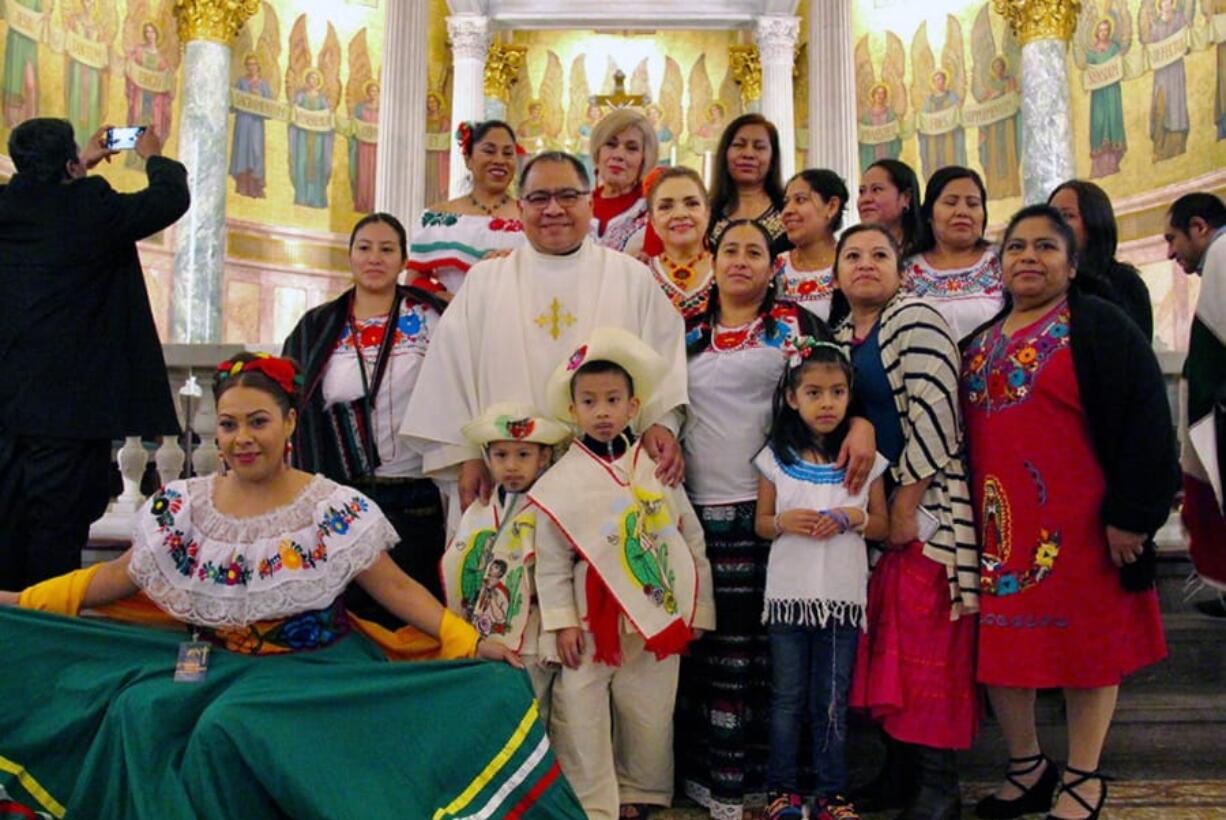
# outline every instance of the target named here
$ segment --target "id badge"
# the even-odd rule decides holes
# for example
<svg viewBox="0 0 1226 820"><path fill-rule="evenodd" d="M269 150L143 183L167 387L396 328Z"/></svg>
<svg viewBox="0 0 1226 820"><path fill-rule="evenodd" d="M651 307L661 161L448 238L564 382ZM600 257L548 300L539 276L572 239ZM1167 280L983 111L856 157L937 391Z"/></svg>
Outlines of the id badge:
<svg viewBox="0 0 1226 820"><path fill-rule="evenodd" d="M174 681L182 683L194 683L201 682L205 679L207 672L211 645L201 641L186 641L179 645L178 659L175 668Z"/></svg>

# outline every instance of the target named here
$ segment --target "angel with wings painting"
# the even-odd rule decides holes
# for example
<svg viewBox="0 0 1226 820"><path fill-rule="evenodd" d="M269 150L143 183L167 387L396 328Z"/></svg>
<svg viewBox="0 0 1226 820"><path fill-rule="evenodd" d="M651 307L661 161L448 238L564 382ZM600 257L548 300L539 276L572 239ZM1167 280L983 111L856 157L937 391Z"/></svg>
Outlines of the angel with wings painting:
<svg viewBox="0 0 1226 820"><path fill-rule="evenodd" d="M1151 99L1150 134L1153 145L1153 160L1157 162L1181 155L1186 152L1186 143L1190 125L1187 101L1187 82L1184 61L1191 0L1142 0L1138 15L1139 40L1150 46L1150 61L1153 66L1153 87Z"/></svg>
<svg viewBox="0 0 1226 820"><path fill-rule="evenodd" d="M106 108L111 46L116 32L116 9L114 3L101 0L80 0L64 10L65 44L65 113L73 128L77 145L85 145L102 125L102 113Z"/></svg>
<svg viewBox="0 0 1226 820"><path fill-rule="evenodd" d="M162 143L166 142L171 127L175 72L179 65L180 51L171 2L167 0L156 18L151 14L147 0L131 0L124 26L123 44L128 66L125 75L125 96L127 103L127 124L149 126ZM128 152L124 162L130 167L143 167L143 162L135 152Z"/></svg>
<svg viewBox="0 0 1226 820"><path fill-rule="evenodd" d="M275 98L274 90L280 86L279 67L280 46L279 23L275 10L269 2L262 2L263 22L257 45L253 48L255 17L249 19L241 31L232 53L231 84L237 93L232 109L235 113L228 174L236 181L236 194L253 198L265 198L265 123L267 115L254 106L242 105L243 96L270 100Z"/></svg>
<svg viewBox="0 0 1226 820"><path fill-rule="evenodd" d="M868 35L862 36L855 49L856 80L860 130L859 157L862 172L877 160L887 158L898 159L902 150L900 124L907 111L907 100L904 82L905 52L901 39L892 32L887 32L885 53L882 63L880 82L876 78L870 52Z"/></svg>
<svg viewBox="0 0 1226 820"><path fill-rule="evenodd" d="M978 152L986 186L994 197L1013 197L1021 195L1020 162L1020 86L1016 73L1020 63L1020 45L1006 25L999 52L992 29L988 6L984 4L973 23L971 48L973 61L972 93L977 103L981 104L1004 98L1016 101L1019 106L1013 113L979 126Z"/></svg>
<svg viewBox="0 0 1226 820"><path fill-rule="evenodd" d="M937 69L927 35L927 22L921 24L912 43L912 99L921 101L918 132L922 172L926 178L931 176L936 170L947 165L966 166L965 131L958 116L965 97L965 72L961 26L956 17L947 14L946 40L942 53L941 67Z"/></svg>
<svg viewBox="0 0 1226 820"><path fill-rule="evenodd" d="M349 45L349 76L346 88L346 103L355 125L349 140L349 164L350 186L355 211L369 213L375 210L375 187L377 142L371 139L375 132L370 126L379 120L380 82L375 78L366 41L366 29L362 28L352 39Z"/></svg>
<svg viewBox="0 0 1226 820"><path fill-rule="evenodd" d="M560 58L552 49L546 52L546 67L539 86L533 97L527 59L522 63L517 80L512 86L509 109L523 116L514 126L519 141L529 153L537 153L558 145L564 118L562 103L563 71Z"/></svg>
<svg viewBox="0 0 1226 820"><path fill-rule="evenodd" d="M1131 47L1132 37L1130 15L1123 0L1106 0L1100 16L1095 0L1086 0L1073 43L1074 59L1082 69L1118 65L1118 70L1103 75L1118 78L1104 84L1094 84L1090 93L1090 134L1091 178L1100 178L1117 173L1122 158L1127 150L1121 83L1123 76L1121 60Z"/></svg>
<svg viewBox="0 0 1226 820"><path fill-rule="evenodd" d="M593 163L590 142L592 131L603 115L602 107L591 98L586 72L586 54L579 54L572 60L568 86L569 102L567 112L567 132L573 152L580 160L588 171L590 177L593 172Z"/></svg>
<svg viewBox="0 0 1226 820"><path fill-rule="evenodd" d="M7 32L4 44L4 64L3 101L5 120L10 128L25 120L38 116L38 43L45 35L51 0L8 0Z"/></svg>
<svg viewBox="0 0 1226 820"><path fill-rule="evenodd" d="M340 62L340 46L334 27L329 22L324 45L319 54L318 66L312 66L304 13L297 19L290 35L290 62L286 77L286 90L292 104L293 115L288 127L289 145L289 165L295 204L316 208L328 208L328 188L331 178L335 134L331 117L310 116L312 112L334 112L339 102L340 90L339 72Z"/></svg>
<svg viewBox="0 0 1226 820"><path fill-rule="evenodd" d="M426 100L426 203L449 199L450 157L452 134L448 102L450 95L452 69L448 65L437 79L429 79Z"/></svg>

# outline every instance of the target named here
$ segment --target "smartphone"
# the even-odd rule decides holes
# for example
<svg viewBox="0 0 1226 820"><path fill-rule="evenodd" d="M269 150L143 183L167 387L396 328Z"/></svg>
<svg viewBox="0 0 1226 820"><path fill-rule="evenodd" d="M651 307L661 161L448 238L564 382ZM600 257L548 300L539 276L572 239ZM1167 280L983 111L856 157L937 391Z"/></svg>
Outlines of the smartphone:
<svg viewBox="0 0 1226 820"><path fill-rule="evenodd" d="M146 130L146 126L131 126L133 127L112 128L108 129L105 136L105 147L110 150L129 150L135 148L138 139Z"/></svg>

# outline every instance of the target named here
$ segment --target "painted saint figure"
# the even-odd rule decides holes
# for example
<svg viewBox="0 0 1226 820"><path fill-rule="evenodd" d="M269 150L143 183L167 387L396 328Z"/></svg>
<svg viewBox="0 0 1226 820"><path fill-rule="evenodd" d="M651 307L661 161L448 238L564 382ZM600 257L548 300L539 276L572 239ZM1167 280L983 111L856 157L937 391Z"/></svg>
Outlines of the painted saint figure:
<svg viewBox="0 0 1226 820"><path fill-rule="evenodd" d="M444 97L436 91L429 91L426 98L426 129L427 139L426 150L428 158L426 165L426 201L431 202L449 198L449 172L451 137L450 120L447 114Z"/></svg>
<svg viewBox="0 0 1226 820"><path fill-rule="evenodd" d="M939 168L949 165L966 166L965 132L961 124L955 124L952 128L941 133L929 134L920 133L919 138L922 170L925 177L931 177ZM954 90L949 88L949 73L941 68L932 74L930 85L930 93L923 103L922 112L928 114L934 114L961 107L962 101Z"/></svg>
<svg viewBox="0 0 1226 820"><path fill-rule="evenodd" d="M229 175L236 181L236 194L254 198L265 198L265 116L258 114L236 109L229 169ZM273 98L273 93L267 81L261 75L260 59L254 54L248 54L244 60L245 74L236 81L235 88L240 92L269 99Z"/></svg>
<svg viewBox="0 0 1226 820"><path fill-rule="evenodd" d="M1020 169L1020 109L1012 115L979 128L979 158L982 166L987 187L994 197L1012 197L1021 194ZM1010 93L1020 93L1020 86L1016 77L1010 73L1006 59L999 55L991 61L984 95L980 102L1001 98Z"/></svg>
<svg viewBox="0 0 1226 820"><path fill-rule="evenodd" d="M289 126L289 154L291 178L294 190L294 204L322 209L328 207L328 186L331 179L334 136L332 130L322 131L303 127L292 122ZM305 73L306 86L295 94L293 102L295 108L307 111L328 111L332 106L323 91L323 75L318 69L312 68Z"/></svg>
<svg viewBox="0 0 1226 820"><path fill-rule="evenodd" d="M1184 45L1177 57L1156 67L1154 71L1150 118L1150 134L1153 145L1153 158L1155 162L1185 154L1189 125L1189 117L1187 101L1187 83L1183 54L1186 49ZM1155 45L1181 34L1186 37L1188 20L1180 0L1154 0L1155 15L1147 15L1148 9L1142 8L1141 38L1146 44ZM1146 17L1151 18L1146 32Z"/></svg>
<svg viewBox="0 0 1226 820"><path fill-rule="evenodd" d="M1091 177L1098 178L1117 173L1121 159L1128 149L1124 122L1121 83L1118 81L1091 91L1090 119ZM1123 49L1111 18L1105 17L1098 21L1094 30L1094 40L1086 54L1086 60L1089 65L1102 65L1117 57Z"/></svg>
<svg viewBox="0 0 1226 820"><path fill-rule="evenodd" d="M861 116L860 123L867 126L881 126L896 122L897 118L890 103L889 88L883 83L878 83L872 87L870 94L871 107ZM863 170L879 159L898 159L902 150L901 135L896 135L893 139L879 143L859 143L860 166Z"/></svg>
<svg viewBox="0 0 1226 820"><path fill-rule="evenodd" d="M349 152L349 163L351 187L355 211L366 213L374 212L375 206L375 187L377 142L361 139L356 130L350 141ZM366 99L354 106L353 116L354 122L377 123L379 118L380 84L372 79L365 84Z"/></svg>
<svg viewBox="0 0 1226 820"><path fill-rule="evenodd" d="M675 135L664 120L662 108L654 104L646 106L645 112L651 127L655 129L658 142L658 166L671 166Z"/></svg>
<svg viewBox="0 0 1226 820"><path fill-rule="evenodd" d="M45 25L44 16L46 0L8 0L6 20L8 30L5 41L4 58L3 104L6 123L10 128L23 121L38 116L38 40L41 33L38 29Z"/></svg>
<svg viewBox="0 0 1226 820"><path fill-rule="evenodd" d="M147 20L141 27L141 40L127 55L132 66L154 74L148 75L150 87L142 84L144 77L130 70L125 77L125 95L127 102L127 123L150 126L162 143L166 142L172 122L173 81L169 73L172 67L160 50L161 32L156 24ZM143 167L143 162L135 152L128 152L124 163L129 167Z"/></svg>
<svg viewBox="0 0 1226 820"><path fill-rule="evenodd" d="M82 0L79 11L66 17L65 98L65 115L73 126L76 142L84 146L101 125L101 114L104 106L109 58L109 33L97 0Z"/></svg>

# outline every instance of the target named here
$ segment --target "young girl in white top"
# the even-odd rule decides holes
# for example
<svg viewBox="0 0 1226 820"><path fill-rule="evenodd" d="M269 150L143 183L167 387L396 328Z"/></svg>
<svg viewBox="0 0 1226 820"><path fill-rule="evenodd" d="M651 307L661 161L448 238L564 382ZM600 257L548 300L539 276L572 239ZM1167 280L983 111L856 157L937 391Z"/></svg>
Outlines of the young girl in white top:
<svg viewBox="0 0 1226 820"><path fill-rule="evenodd" d="M889 528L883 476L889 462L878 453L869 480L858 493L849 493L843 483L844 472L833 464L848 430L853 368L839 345L801 337L793 344L788 365L774 395L774 418L767 446L753 459L760 474L755 528L761 537L773 539L768 565L763 620L768 626L771 653L772 685L768 779L770 820L802 817L803 805L797 781L799 734L806 706L810 706L813 765L818 803L813 816L850 818L858 816L845 796L848 774L845 750L847 698L859 634L863 626L869 568L865 538L885 539Z"/></svg>

